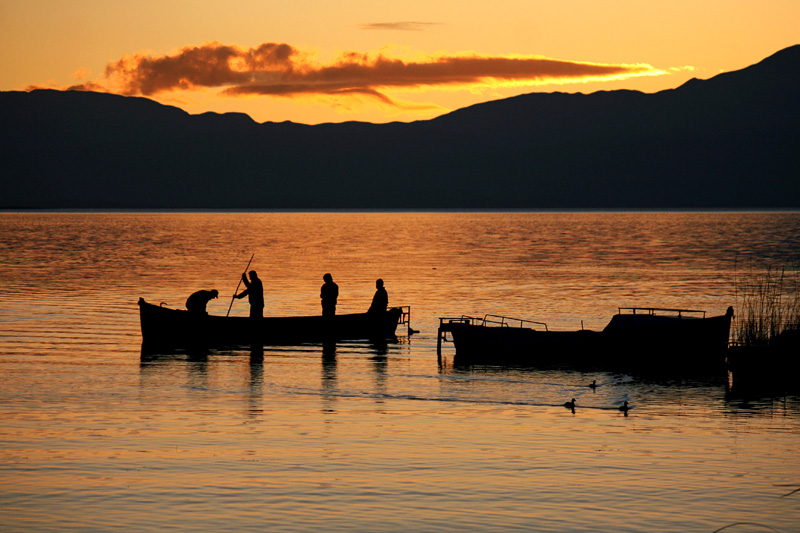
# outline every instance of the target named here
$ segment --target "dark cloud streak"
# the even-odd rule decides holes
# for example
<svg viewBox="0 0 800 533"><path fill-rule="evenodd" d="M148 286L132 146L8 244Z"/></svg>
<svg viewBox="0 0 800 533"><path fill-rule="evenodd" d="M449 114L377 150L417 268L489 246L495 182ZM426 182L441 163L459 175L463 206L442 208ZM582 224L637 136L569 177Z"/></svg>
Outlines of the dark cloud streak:
<svg viewBox="0 0 800 533"><path fill-rule="evenodd" d="M327 64L316 62L307 54L285 43L265 43L251 49L211 42L200 46L186 47L171 55L155 56L143 54L128 55L106 66L104 79L73 86L72 89L107 87L110 92L149 96L161 93L221 88L224 95L264 95L286 97L317 95L333 96L360 95L378 99L387 104L395 105L384 92L393 89L405 90L429 87L469 88L524 84L562 83L657 74L662 72L647 65L599 64L559 60L530 56L514 56L446 55L413 60L404 60L381 54L346 52Z"/></svg>
<svg viewBox="0 0 800 533"><path fill-rule="evenodd" d="M360 25L360 28L364 30L378 30L401 31L423 31L428 29L433 26L443 25L440 23L404 21L404 22L369 23Z"/></svg>

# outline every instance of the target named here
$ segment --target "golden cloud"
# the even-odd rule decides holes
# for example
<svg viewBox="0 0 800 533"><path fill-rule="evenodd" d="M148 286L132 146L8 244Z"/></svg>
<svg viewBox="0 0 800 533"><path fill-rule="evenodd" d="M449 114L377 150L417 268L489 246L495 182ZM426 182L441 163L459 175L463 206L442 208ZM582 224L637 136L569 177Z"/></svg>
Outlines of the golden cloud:
<svg viewBox="0 0 800 533"><path fill-rule="evenodd" d="M264 43L253 49L211 42L203 45L183 48L173 54L157 56L143 53L128 55L107 65L103 79L70 87L76 90L105 88L110 91L130 95L150 96L168 92L191 91L219 88L223 94L230 96L265 95L276 97L293 97L313 95L336 96L359 95L376 98L385 103L394 104L386 92L434 87L473 90L477 87L495 88L509 86L555 84L618 79L630 77L667 74L646 64L604 64L559 60L535 56L487 56L475 54L456 54L400 59L381 52L375 54L347 52L326 64L318 62L311 55L285 43Z"/></svg>

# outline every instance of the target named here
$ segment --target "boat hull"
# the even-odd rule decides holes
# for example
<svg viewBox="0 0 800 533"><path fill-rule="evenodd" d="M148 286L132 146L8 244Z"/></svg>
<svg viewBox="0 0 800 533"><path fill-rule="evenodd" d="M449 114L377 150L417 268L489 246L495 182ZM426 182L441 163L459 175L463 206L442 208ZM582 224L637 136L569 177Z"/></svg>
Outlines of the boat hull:
<svg viewBox="0 0 800 533"><path fill-rule="evenodd" d="M224 346L257 345L291 345L348 340L361 340L384 341L396 338L396 329L403 311L399 308L394 308L382 313L370 314L366 313L337 315L332 318L313 316L251 318L193 314L185 310L179 310L151 304L140 298L139 302L141 327L144 351L181 348L196 349Z"/></svg>
<svg viewBox="0 0 800 533"><path fill-rule="evenodd" d="M452 324L448 329L452 337L456 350L456 363L465 364L518 364L536 366L578 365L587 363L594 359L597 352L605 350L605 336L601 333L593 331L541 331L528 328L497 327L469 324Z"/></svg>
<svg viewBox="0 0 800 533"><path fill-rule="evenodd" d="M447 323L442 326L451 335L456 351L454 359L455 364L509 364L531 366L574 366L617 369L706 369L723 367L729 338L731 314L705 318L690 318L637 317L628 320L627 315L616 315L603 331L552 331L522 327L499 327L475 323L469 320Z"/></svg>

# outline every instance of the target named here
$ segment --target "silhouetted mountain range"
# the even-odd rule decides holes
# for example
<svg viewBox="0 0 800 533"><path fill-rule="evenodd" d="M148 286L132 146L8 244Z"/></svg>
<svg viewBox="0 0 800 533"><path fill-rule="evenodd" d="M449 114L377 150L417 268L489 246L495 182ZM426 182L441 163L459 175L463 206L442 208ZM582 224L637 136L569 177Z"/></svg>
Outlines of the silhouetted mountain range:
<svg viewBox="0 0 800 533"><path fill-rule="evenodd" d="M146 99L99 93L50 91L0 92L0 207L13 208L534 208L753 208L800 207L800 48L797 44L750 67L702 81L694 79L676 89L650 94L631 91L600 92L589 94L536 93L471 106L428 121L387 124L349 123L308 126L290 122L258 124L244 114L193 114Z"/></svg>

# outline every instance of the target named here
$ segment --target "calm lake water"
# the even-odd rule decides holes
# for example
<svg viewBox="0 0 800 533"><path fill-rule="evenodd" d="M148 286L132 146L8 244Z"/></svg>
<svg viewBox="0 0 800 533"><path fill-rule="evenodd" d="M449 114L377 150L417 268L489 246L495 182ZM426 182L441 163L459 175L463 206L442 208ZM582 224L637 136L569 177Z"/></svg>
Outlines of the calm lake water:
<svg viewBox="0 0 800 533"><path fill-rule="evenodd" d="M66 213L0 214L0 531L631 531L713 531L736 524L725 531L800 531L800 421L800 397L791 391L743 387L728 375L675 379L614 373L452 366L453 346L446 346L442 368L436 362L437 317L493 314L545 321L553 328L602 328L619 306L680 307L721 314L735 302L734 281L744 255L784 262L800 255L800 212L788 213ZM383 349L369 344L339 344L334 357L323 357L321 346L265 347L263 359L251 359L248 350L221 350L199 360L178 354L141 358L137 298L181 307L194 290L217 288L222 296L208 306L212 314L225 314L241 273L250 257L265 285L266 315L317 314L323 273L330 272L340 287L339 313L367 310L378 276L385 280L391 305L411 305L415 334ZM247 304L237 299L231 314L247 316ZM570 397L578 398L575 414L561 406ZM625 399L634 407L626 417L616 409Z"/></svg>

